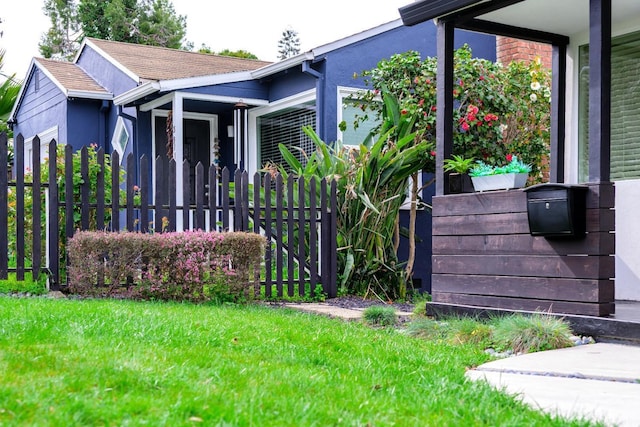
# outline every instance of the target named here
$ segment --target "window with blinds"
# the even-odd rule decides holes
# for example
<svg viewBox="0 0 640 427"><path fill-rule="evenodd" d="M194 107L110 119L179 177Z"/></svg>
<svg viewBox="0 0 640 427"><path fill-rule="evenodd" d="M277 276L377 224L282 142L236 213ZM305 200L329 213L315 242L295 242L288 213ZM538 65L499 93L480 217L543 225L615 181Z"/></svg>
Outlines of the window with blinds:
<svg viewBox="0 0 640 427"><path fill-rule="evenodd" d="M640 32L614 38L612 41L611 92L611 181L640 178L640 122L637 117L640 110ZM588 46L581 46L579 58L580 69L579 88L579 107L580 181L588 181L588 98L589 80L588 76L589 56Z"/></svg>
<svg viewBox="0 0 640 427"><path fill-rule="evenodd" d="M309 155L315 150L314 142L302 131L302 126L311 126L315 131L316 123L315 101L305 103L261 116L257 118L259 154L259 164L263 166L268 163L273 163L287 166L278 148L279 143L284 144L294 156L304 164L304 155L300 152L299 148Z"/></svg>
<svg viewBox="0 0 640 427"><path fill-rule="evenodd" d="M375 111L368 109L364 113L361 107L362 102L356 99L346 98L342 98L342 120L346 123L346 127L342 134L342 141L344 145L357 146L365 142L370 133L381 123L381 119L377 115ZM366 115L366 119L359 121L357 129L354 125L355 119Z"/></svg>

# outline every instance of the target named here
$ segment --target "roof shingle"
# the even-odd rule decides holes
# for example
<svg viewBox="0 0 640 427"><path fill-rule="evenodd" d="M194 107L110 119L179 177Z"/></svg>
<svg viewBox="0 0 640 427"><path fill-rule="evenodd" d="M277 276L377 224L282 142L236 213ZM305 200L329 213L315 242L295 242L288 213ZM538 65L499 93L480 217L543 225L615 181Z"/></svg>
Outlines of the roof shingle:
<svg viewBox="0 0 640 427"><path fill-rule="evenodd" d="M35 61L48 72L68 91L79 91L94 92L104 94L110 93L99 84L79 67L75 64L70 62L47 59L40 58L36 58Z"/></svg>
<svg viewBox="0 0 640 427"><path fill-rule="evenodd" d="M88 37L89 41L136 75L142 80L168 80L254 70L272 64L270 62L209 54L205 54L175 49L102 40Z"/></svg>

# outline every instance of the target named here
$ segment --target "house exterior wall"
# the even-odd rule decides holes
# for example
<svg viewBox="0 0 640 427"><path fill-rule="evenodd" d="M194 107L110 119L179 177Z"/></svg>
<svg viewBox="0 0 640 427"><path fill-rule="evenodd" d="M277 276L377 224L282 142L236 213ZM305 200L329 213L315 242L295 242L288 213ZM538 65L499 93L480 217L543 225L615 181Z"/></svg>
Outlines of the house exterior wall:
<svg viewBox="0 0 640 427"><path fill-rule="evenodd" d="M91 100L74 100L67 103L67 127L70 131L67 135L66 143L71 145L75 149L94 143L100 146L104 146L104 135L100 135L100 130L105 128L100 122L105 119L101 116L100 109L101 101ZM105 151L109 153L110 149ZM110 143L110 139L106 142Z"/></svg>
<svg viewBox="0 0 640 427"><path fill-rule="evenodd" d="M539 58L546 69L551 69L552 65L552 46L548 44L539 43L501 36L496 36L496 49L497 61L506 65L513 61L519 61L530 62Z"/></svg>
<svg viewBox="0 0 640 427"><path fill-rule="evenodd" d="M13 128L15 135L22 134L25 139L31 138L40 133L55 126L58 126L58 137L61 142L66 142L67 138L67 123L66 119L67 111L67 100L64 94L60 90L42 71L37 70L28 81L25 90L24 98L16 116L17 123ZM36 79L38 79L38 89L36 92Z"/></svg>

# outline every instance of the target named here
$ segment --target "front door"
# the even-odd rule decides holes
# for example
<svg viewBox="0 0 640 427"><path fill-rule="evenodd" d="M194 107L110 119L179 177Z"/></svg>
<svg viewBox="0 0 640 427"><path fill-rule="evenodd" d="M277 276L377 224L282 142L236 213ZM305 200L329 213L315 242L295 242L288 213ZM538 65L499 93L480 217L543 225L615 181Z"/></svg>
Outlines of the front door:
<svg viewBox="0 0 640 427"><path fill-rule="evenodd" d="M184 159L188 161L190 166L190 199L193 204L195 201L195 167L198 162L202 163L206 174L211 163L210 152L211 154L211 121L207 120L191 119L183 119L183 132L184 144L183 151ZM167 117L160 116L156 116L154 124L155 130L155 155L160 156L163 160L165 165L168 165L167 148ZM168 171L164 171L162 174L156 174L156 185L160 185L160 189L168 189ZM156 200L156 204L168 205L168 191L161 191L160 193L163 200ZM182 169L181 165L176 165L178 174Z"/></svg>

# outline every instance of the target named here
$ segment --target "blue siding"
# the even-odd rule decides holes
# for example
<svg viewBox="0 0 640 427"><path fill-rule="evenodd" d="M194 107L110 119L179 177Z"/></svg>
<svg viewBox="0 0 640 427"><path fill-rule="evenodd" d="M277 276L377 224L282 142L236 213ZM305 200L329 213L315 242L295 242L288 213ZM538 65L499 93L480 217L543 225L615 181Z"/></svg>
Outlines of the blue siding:
<svg viewBox="0 0 640 427"><path fill-rule="evenodd" d="M126 74L87 45L86 45L76 63L81 68L97 82L106 89L115 95L121 94L136 87L138 82L134 80Z"/></svg>
<svg viewBox="0 0 640 427"><path fill-rule="evenodd" d="M69 132L68 131L66 143L77 149L93 143L100 145L104 142L104 135L100 136L100 131L101 127L100 120L102 120L100 110L101 101L91 100L76 100L68 102L68 111L67 120ZM108 154L111 150L106 151Z"/></svg>
<svg viewBox="0 0 640 427"><path fill-rule="evenodd" d="M66 142L67 136L67 127L66 123L67 109L67 101L65 96L60 90L45 74L39 71L32 73L25 88L23 96L22 102L16 116L17 123L14 127L14 132L16 135L21 133L26 139L30 138L40 133L57 125L58 129L59 141ZM36 77L39 81L39 89L36 93Z"/></svg>
<svg viewBox="0 0 640 427"><path fill-rule="evenodd" d="M291 96L292 96L316 87L316 79L308 74L302 72L301 66L298 66L294 69L290 69L285 72L280 73L272 78L272 80L269 84L269 101L271 102Z"/></svg>
<svg viewBox="0 0 640 427"><path fill-rule="evenodd" d="M244 98L249 98L267 100L268 98L268 86L263 84L258 81L244 81L240 82L228 83L217 85L192 88L181 90L181 92L197 93L202 94L225 96Z"/></svg>

